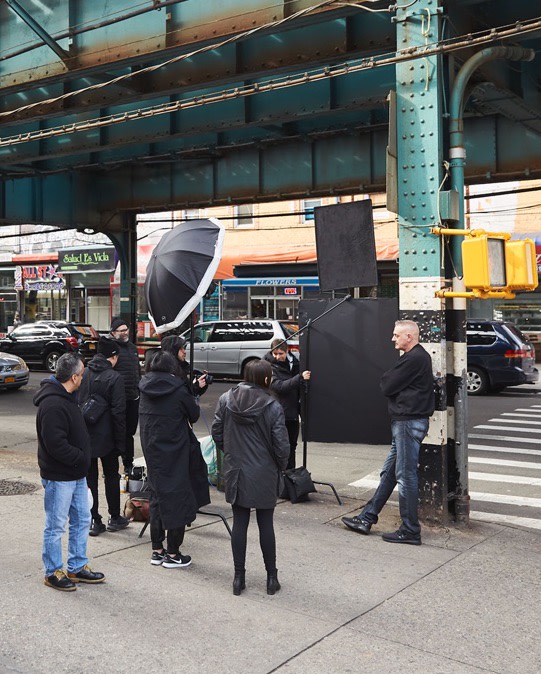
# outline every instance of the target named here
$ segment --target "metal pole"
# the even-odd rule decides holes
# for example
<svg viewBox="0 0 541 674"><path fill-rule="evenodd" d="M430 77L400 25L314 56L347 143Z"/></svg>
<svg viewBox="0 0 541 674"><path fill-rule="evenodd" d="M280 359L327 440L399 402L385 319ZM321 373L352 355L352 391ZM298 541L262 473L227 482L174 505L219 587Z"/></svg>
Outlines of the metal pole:
<svg viewBox="0 0 541 674"><path fill-rule="evenodd" d="M467 427L468 414L467 399L467 345L465 320L466 316L466 299L453 298L453 305L453 360L455 421L454 426L455 457L457 476L454 498L456 522L466 523L469 521L468 446ZM464 229L464 168L466 164L466 153L463 132L463 115L466 87L474 71L487 62L498 59L531 61L535 56L534 50L515 47L492 47L480 51L466 61L458 73L452 89L450 103L450 122L449 131L450 143L449 158L451 189L458 193L459 211L456 229ZM453 236L451 243L453 262L457 277L453 279L453 292L463 292L465 288L461 278L462 274L461 238Z"/></svg>

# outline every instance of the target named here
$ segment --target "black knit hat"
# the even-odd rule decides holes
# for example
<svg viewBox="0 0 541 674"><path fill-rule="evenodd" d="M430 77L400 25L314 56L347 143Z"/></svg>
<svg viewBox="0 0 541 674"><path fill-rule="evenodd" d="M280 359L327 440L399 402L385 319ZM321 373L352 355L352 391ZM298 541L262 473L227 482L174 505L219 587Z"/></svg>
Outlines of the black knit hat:
<svg viewBox="0 0 541 674"><path fill-rule="evenodd" d="M161 348L165 351L172 353L177 358L178 351L186 346L186 339L179 335L169 335L162 338L161 343Z"/></svg>
<svg viewBox="0 0 541 674"><path fill-rule="evenodd" d="M120 326L127 325L126 322L119 317L113 317L111 321L110 331L112 332L117 330Z"/></svg>
<svg viewBox="0 0 541 674"><path fill-rule="evenodd" d="M120 350L118 343L114 340L106 336L101 336L99 340L98 347L98 352L108 358L119 354Z"/></svg>

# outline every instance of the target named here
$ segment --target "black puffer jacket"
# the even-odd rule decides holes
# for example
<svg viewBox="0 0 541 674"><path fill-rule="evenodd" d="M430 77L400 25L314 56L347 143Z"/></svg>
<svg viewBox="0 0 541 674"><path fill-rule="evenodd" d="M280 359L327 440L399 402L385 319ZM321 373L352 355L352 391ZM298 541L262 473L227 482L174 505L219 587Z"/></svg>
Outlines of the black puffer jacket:
<svg viewBox="0 0 541 674"><path fill-rule="evenodd" d="M151 372L142 377L139 388L141 393L139 412L141 443L147 466L150 485L157 497L162 522L165 529L179 528L193 522L198 508L209 503L206 467L197 442L195 446L193 433L189 425L199 418L199 406L181 378L165 372ZM206 491L201 488L206 484Z"/></svg>
<svg viewBox="0 0 541 674"><path fill-rule="evenodd" d="M300 409L300 388L303 381L299 371L300 370L298 358L293 357L292 366L290 369L288 360L281 362L276 360L271 351L265 355L265 359L271 364L272 370L272 377L271 388L274 392L283 408L286 420L298 420Z"/></svg>
<svg viewBox="0 0 541 674"><path fill-rule="evenodd" d="M92 457L101 457L109 454L114 450L118 456L123 452L125 443L126 417L126 409L124 383L121 375L117 373L104 355L98 353L89 363L85 370L78 397L80 406L90 397L91 393L98 394L108 402L108 408L95 424L87 424L92 446Z"/></svg>
<svg viewBox="0 0 541 674"><path fill-rule="evenodd" d="M43 479L55 481L72 481L86 477L90 464L91 450L90 440L82 414L77 404L76 396L67 392L60 382L53 376L41 381L40 388L32 400L37 407L36 426L38 442L38 462L40 469L40 474Z"/></svg>
<svg viewBox="0 0 541 674"><path fill-rule="evenodd" d="M290 451L289 441L281 405L265 390L258 386L243 382L221 396L218 402L212 429L212 435L218 448L224 452L225 497L227 502L247 508L274 508L277 500L279 481L278 464L282 470L286 467Z"/></svg>
<svg viewBox="0 0 541 674"><path fill-rule="evenodd" d="M118 361L115 367L115 371L123 377L125 390L126 401L135 400L139 397L138 385L141 377L138 353L134 344L130 341L124 342L120 340L115 340L120 347L120 351Z"/></svg>

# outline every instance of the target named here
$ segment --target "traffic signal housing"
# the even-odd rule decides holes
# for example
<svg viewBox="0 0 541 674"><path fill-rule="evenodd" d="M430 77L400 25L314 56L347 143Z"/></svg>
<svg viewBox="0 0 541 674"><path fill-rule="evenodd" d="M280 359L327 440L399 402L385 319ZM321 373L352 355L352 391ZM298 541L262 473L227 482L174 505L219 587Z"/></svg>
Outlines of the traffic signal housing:
<svg viewBox="0 0 541 674"><path fill-rule="evenodd" d="M489 233L483 230L466 230L437 227L432 229L431 233L443 236L455 235L464 237L462 244L462 266L464 286L470 290L466 292L456 292L443 289L435 293L440 297L468 297L487 298L491 297L514 298L516 291L533 291L538 285L538 279L535 243L531 239L511 240L510 233Z"/></svg>

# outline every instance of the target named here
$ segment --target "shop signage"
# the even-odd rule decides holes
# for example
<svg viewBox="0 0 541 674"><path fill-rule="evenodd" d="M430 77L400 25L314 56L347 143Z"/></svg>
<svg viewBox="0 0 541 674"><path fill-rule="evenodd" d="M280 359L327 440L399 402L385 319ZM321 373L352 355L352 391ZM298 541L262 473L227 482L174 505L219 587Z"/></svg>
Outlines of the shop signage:
<svg viewBox="0 0 541 674"><path fill-rule="evenodd" d="M65 281L62 275L58 270L58 264L43 264L45 265L25 266L15 266L15 277L14 288L17 290L59 290L63 289L65 285Z"/></svg>
<svg viewBox="0 0 541 674"><path fill-rule="evenodd" d="M296 278L274 277L272 278L245 278L227 279L222 282L223 287L232 287L239 286L243 287L250 286L290 286L317 286L319 282L318 277L300 277Z"/></svg>
<svg viewBox="0 0 541 674"><path fill-rule="evenodd" d="M537 270L538 274L541 274L541 245L536 245L536 254L537 266Z"/></svg>
<svg viewBox="0 0 541 674"><path fill-rule="evenodd" d="M59 251L58 256L58 263L59 271L66 273L108 271L114 271L116 263L114 247L104 247L97 249L88 249L80 250L72 249Z"/></svg>

